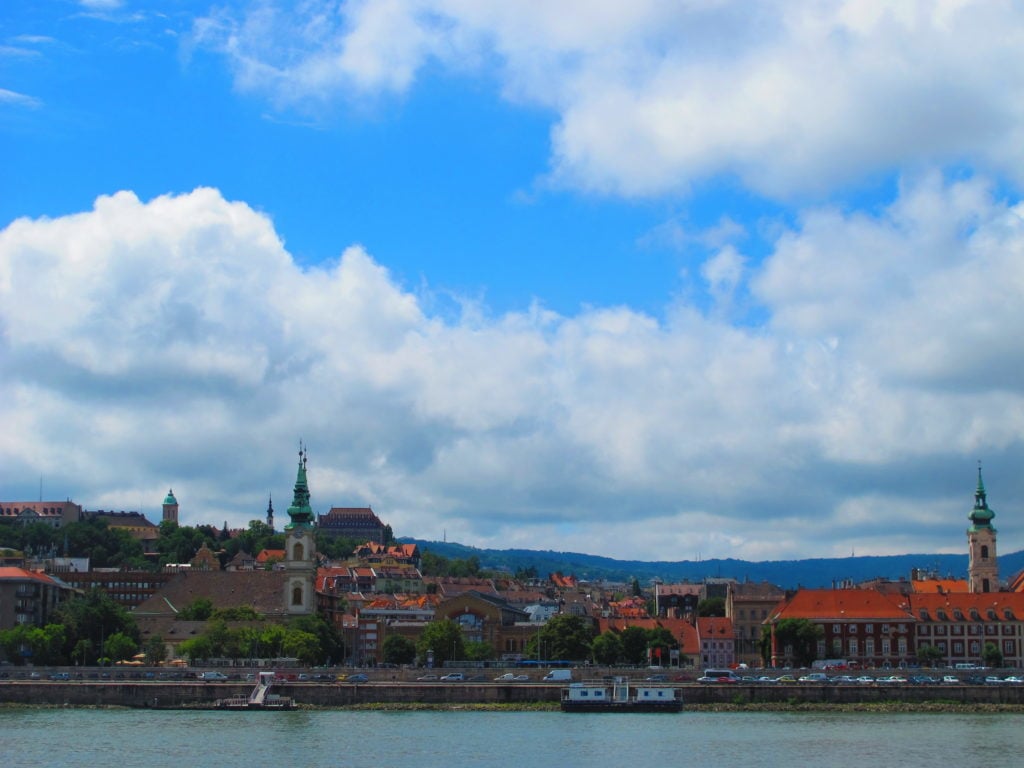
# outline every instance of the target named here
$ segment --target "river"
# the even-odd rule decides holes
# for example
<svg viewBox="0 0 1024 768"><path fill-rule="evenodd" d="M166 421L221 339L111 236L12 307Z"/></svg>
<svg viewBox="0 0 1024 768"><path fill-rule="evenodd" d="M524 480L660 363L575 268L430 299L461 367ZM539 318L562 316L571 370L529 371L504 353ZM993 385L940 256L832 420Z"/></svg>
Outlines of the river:
<svg viewBox="0 0 1024 768"><path fill-rule="evenodd" d="M1024 714L760 713L685 712L678 714L568 714L557 712L416 711L408 712L325 710L278 712L169 711L0 707L0 754L7 766L78 768L144 766L151 768L261 767L432 768L621 768L625 765L651 768L691 764L718 768L817 765L835 768L899 765L903 768L954 766L958 768L1018 766L1024 754Z"/></svg>

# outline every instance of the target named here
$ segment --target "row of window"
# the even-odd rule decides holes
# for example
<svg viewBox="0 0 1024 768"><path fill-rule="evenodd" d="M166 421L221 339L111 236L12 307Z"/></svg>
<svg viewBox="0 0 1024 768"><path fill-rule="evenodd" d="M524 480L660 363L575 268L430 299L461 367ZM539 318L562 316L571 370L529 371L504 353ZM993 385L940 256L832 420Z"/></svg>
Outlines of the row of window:
<svg viewBox="0 0 1024 768"><path fill-rule="evenodd" d="M873 623L869 623L861 625L852 623L848 625L847 632L851 634L859 632L862 626L865 634L873 634L875 630ZM892 625L885 623L880 625L881 633L887 633L893 631ZM832 624L832 634L840 634L843 630L842 624ZM899 633L906 633L907 629L907 624L899 623L894 630Z"/></svg>
<svg viewBox="0 0 1024 768"><path fill-rule="evenodd" d="M979 635L983 633L992 636L1000 633L1000 626L988 624L986 625L966 625L966 631L964 625L952 625L948 627L943 625L932 626L928 625L918 625L917 632L919 636L928 636L933 634L937 636L952 635ZM1016 633L1016 626L1003 624L1001 628L1002 635L1012 635Z"/></svg>

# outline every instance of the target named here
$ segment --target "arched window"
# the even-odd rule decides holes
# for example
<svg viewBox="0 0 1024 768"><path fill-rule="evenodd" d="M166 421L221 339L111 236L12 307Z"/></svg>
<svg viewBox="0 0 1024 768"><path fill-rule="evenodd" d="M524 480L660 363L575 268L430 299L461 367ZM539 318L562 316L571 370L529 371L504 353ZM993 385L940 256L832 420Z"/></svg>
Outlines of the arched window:
<svg viewBox="0 0 1024 768"><path fill-rule="evenodd" d="M293 560L300 561L304 559L304 548L301 542L296 542L293 548Z"/></svg>
<svg viewBox="0 0 1024 768"><path fill-rule="evenodd" d="M292 605L297 606L303 605L303 590L301 586L294 586L292 593Z"/></svg>
<svg viewBox="0 0 1024 768"><path fill-rule="evenodd" d="M981 558L987 560L989 557L989 549L987 545L981 545Z"/></svg>

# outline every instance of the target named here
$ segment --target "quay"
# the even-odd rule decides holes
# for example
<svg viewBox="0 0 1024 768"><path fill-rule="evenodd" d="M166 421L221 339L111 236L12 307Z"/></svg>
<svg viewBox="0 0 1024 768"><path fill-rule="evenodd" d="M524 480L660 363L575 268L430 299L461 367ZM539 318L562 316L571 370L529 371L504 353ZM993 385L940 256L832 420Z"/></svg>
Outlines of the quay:
<svg viewBox="0 0 1024 768"><path fill-rule="evenodd" d="M744 705L757 704L796 705L804 704L837 705L894 703L910 705L942 702L960 706L993 705L1024 706L1024 685L889 686L883 685L842 685L794 683L780 684L705 684L681 683L666 685L677 689L684 705ZM425 683L388 680L354 684L342 682L288 682L275 684L275 689L301 706L333 708L367 705L494 705L527 706L542 704L558 705L564 685L545 683ZM81 680L63 681L0 680L0 703L19 705L69 706L99 706L166 709L213 708L220 699L247 695L253 684L244 682Z"/></svg>

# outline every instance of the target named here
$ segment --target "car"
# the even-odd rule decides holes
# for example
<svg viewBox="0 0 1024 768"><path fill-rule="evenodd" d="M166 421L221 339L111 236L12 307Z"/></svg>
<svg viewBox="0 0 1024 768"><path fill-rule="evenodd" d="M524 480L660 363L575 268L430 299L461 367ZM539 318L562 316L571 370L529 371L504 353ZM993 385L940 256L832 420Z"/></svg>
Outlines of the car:
<svg viewBox="0 0 1024 768"><path fill-rule="evenodd" d="M1010 675L1012 676L1005 677L1003 682L1006 684L1020 684L1024 683L1024 677Z"/></svg>
<svg viewBox="0 0 1024 768"><path fill-rule="evenodd" d="M367 675L362 673L350 674L346 679L345 682L350 683L366 683L370 680Z"/></svg>
<svg viewBox="0 0 1024 768"><path fill-rule="evenodd" d="M50 675L49 678L52 681L67 681L71 679L70 674L66 672L57 672Z"/></svg>
<svg viewBox="0 0 1024 768"><path fill-rule="evenodd" d="M827 683L828 679L827 675L823 673L810 673L799 678L799 682L804 683Z"/></svg>
<svg viewBox="0 0 1024 768"><path fill-rule="evenodd" d="M435 674L427 674L417 678L417 681L424 682L433 682L438 681L439 677Z"/></svg>
<svg viewBox="0 0 1024 768"><path fill-rule="evenodd" d="M697 679L697 682L702 683L738 683L739 679L733 676L705 675Z"/></svg>
<svg viewBox="0 0 1024 768"><path fill-rule="evenodd" d="M846 685L853 684L857 681L854 677L847 675L840 675L832 678L831 681L834 684Z"/></svg>
<svg viewBox="0 0 1024 768"><path fill-rule="evenodd" d="M668 676L664 674L654 674L646 677L644 681L653 682L668 682Z"/></svg>
<svg viewBox="0 0 1024 768"><path fill-rule="evenodd" d="M461 682L465 681L465 677L463 673L448 673L450 674L443 675L440 679L441 681L452 682Z"/></svg>
<svg viewBox="0 0 1024 768"><path fill-rule="evenodd" d="M856 678L855 682L862 685L871 685L875 683L875 678L871 676L867 675L863 675Z"/></svg>
<svg viewBox="0 0 1024 768"><path fill-rule="evenodd" d="M530 679L528 675L511 673L506 673L493 679L496 682L524 682Z"/></svg>
<svg viewBox="0 0 1024 768"><path fill-rule="evenodd" d="M1000 685L1004 683L1003 679L996 676L986 676L984 680L984 684L989 685Z"/></svg>
<svg viewBox="0 0 1024 768"><path fill-rule="evenodd" d="M953 675L946 675L942 677L941 683L945 685L956 685L960 684L960 679Z"/></svg>
<svg viewBox="0 0 1024 768"><path fill-rule="evenodd" d="M209 671L200 673L199 673L198 677L205 682L223 682L228 680L228 675L215 671Z"/></svg>
<svg viewBox="0 0 1024 768"><path fill-rule="evenodd" d="M793 683L797 682L795 677L790 674L784 674L775 679L777 683Z"/></svg>
<svg viewBox="0 0 1024 768"><path fill-rule="evenodd" d="M896 675L879 678L875 681L879 684L888 685L900 685L907 682L906 678Z"/></svg>

